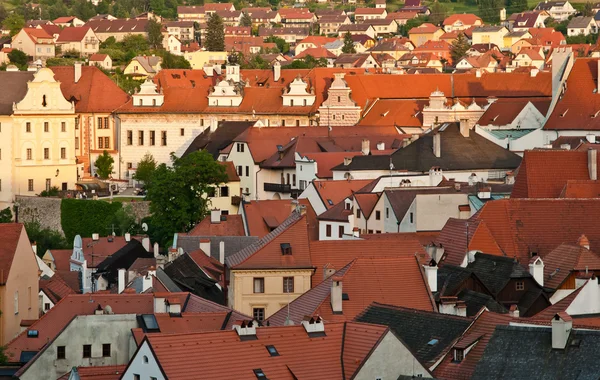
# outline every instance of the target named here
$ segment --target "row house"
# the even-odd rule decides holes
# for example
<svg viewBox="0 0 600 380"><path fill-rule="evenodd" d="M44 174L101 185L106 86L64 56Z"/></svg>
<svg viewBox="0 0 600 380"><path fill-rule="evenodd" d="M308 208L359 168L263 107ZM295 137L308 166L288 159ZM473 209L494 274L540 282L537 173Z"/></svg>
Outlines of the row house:
<svg viewBox="0 0 600 380"><path fill-rule="evenodd" d="M375 38L375 29L369 24L366 23L362 24L345 24L341 25L337 31L339 37L344 37L348 33L353 36L358 35L365 35L371 38Z"/></svg>
<svg viewBox="0 0 600 380"><path fill-rule="evenodd" d="M309 28L303 27L287 27L275 28L259 27L259 36L264 38L269 37L276 37L284 39L288 43L294 45L299 41L303 40L309 36Z"/></svg>
<svg viewBox="0 0 600 380"><path fill-rule="evenodd" d="M53 36L42 29L32 28L22 28L17 35L14 36L12 42L12 48L20 50L35 60L41 59L42 60L55 57L55 44Z"/></svg>
<svg viewBox="0 0 600 380"><path fill-rule="evenodd" d="M313 24L317 22L317 17L306 9L302 8L283 8L278 11L278 13L281 21L279 21L287 27L297 27L311 28Z"/></svg>
<svg viewBox="0 0 600 380"><path fill-rule="evenodd" d="M231 3L212 3L201 6L177 6L177 19L180 21L188 21L197 22L201 24L205 23L207 16L218 11L235 11L235 6Z"/></svg>
<svg viewBox="0 0 600 380"><path fill-rule="evenodd" d="M110 37L114 37L117 42L122 41L125 36L130 35L139 35L147 38L148 36L147 31L148 19L103 19L99 20L92 20L87 22L84 26L91 28L101 42L103 42Z"/></svg>
<svg viewBox="0 0 600 380"><path fill-rule="evenodd" d="M341 26L351 24L350 18L346 15L324 15L326 16L319 17L317 22L319 26L319 30L321 34L330 35L336 34Z"/></svg>

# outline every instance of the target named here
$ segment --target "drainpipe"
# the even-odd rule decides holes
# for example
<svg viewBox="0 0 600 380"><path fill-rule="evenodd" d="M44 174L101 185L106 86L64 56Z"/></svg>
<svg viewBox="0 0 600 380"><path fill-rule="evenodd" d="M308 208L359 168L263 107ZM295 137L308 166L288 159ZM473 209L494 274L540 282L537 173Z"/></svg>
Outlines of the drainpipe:
<svg viewBox="0 0 600 380"><path fill-rule="evenodd" d="M255 174L255 200L258 200L258 175L262 170L262 169L259 165L259 169Z"/></svg>

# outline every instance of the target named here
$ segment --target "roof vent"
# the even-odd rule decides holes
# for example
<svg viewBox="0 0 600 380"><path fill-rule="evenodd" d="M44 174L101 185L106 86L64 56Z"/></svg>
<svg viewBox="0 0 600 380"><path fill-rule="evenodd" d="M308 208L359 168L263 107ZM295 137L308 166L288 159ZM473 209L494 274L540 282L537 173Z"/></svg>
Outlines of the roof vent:
<svg viewBox="0 0 600 380"><path fill-rule="evenodd" d="M256 334L256 327L258 324L258 322L251 320L241 320L243 321L238 321L234 323L233 328L238 334L241 340L253 340L257 339Z"/></svg>

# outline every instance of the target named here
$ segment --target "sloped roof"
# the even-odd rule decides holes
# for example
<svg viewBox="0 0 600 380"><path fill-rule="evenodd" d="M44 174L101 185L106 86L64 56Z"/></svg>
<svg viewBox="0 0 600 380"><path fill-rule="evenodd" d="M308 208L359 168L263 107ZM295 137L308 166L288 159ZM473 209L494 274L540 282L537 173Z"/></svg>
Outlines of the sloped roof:
<svg viewBox="0 0 600 380"><path fill-rule="evenodd" d="M314 180L313 185L324 205L327 209L331 208L349 196L353 193L358 191L373 182L373 180L328 180L326 181Z"/></svg>
<svg viewBox="0 0 600 380"><path fill-rule="evenodd" d="M0 223L0 240L3 244L0 244L0 284L5 284L9 276L12 265L18 246L20 238L22 233L26 233L24 229L24 225L20 223ZM31 250L32 254L33 250Z"/></svg>
<svg viewBox="0 0 600 380"><path fill-rule="evenodd" d="M78 379L83 380L118 380L122 375L127 365L118 365L114 366L108 365L107 366L75 367L64 375L57 380L69 380L72 372L78 374Z"/></svg>
<svg viewBox="0 0 600 380"><path fill-rule="evenodd" d="M529 102L543 115L547 113L551 100L550 98L527 98L523 99L500 99L495 101L489 105L485 112L476 123L482 126L492 125L499 126L507 125L513 122Z"/></svg>
<svg viewBox="0 0 600 380"><path fill-rule="evenodd" d="M10 89L10 91L0 91L0 115L11 115L13 112L13 104L17 103L23 99L27 92L27 82L33 80L33 72L14 72L0 71L0 81L6 89Z"/></svg>
<svg viewBox="0 0 600 380"><path fill-rule="evenodd" d="M574 242L570 244L561 244L546 255L543 260L544 266L544 287L557 289L573 271L596 271L600 270L600 255L579 245Z"/></svg>
<svg viewBox="0 0 600 380"><path fill-rule="evenodd" d="M502 291L506 285L511 279L520 278L532 278L532 275L519 264L514 258L504 257L496 255L490 255L479 252L475 254L475 260L467 265L467 269L473 271L489 290L495 295Z"/></svg>
<svg viewBox="0 0 600 380"><path fill-rule="evenodd" d="M201 265L198 265L189 253L185 253L164 267L164 271L180 288L203 298L222 305L225 301L222 290L216 285L219 279L214 279L206 274L201 269Z"/></svg>
<svg viewBox="0 0 600 380"><path fill-rule="evenodd" d="M268 234L274 229L283 223L292 213L292 200L258 200L243 203L243 208L246 220L248 236L256 236L261 238ZM307 199L298 199L299 204L306 207L309 227L309 236L313 239L318 238L318 233L316 223L316 214Z"/></svg>
<svg viewBox="0 0 600 380"><path fill-rule="evenodd" d="M80 42L85 38L85 36L90 28L89 26L83 26L79 27L69 27L62 29L56 41L57 43Z"/></svg>
<svg viewBox="0 0 600 380"><path fill-rule="evenodd" d="M596 180L597 181L588 180L590 181L582 180L568 180L560 195L563 198L600 198L600 182Z"/></svg>
<svg viewBox="0 0 600 380"><path fill-rule="evenodd" d="M321 46L317 46L319 47L305 49L299 54L295 56L295 59L300 59L310 55L310 56L317 59L322 58L331 59L335 59L337 56L325 48Z"/></svg>
<svg viewBox="0 0 600 380"><path fill-rule="evenodd" d="M146 33L146 28L149 21L148 19L116 19L114 20L103 19L99 20L90 20L84 25L91 28L96 33Z"/></svg>
<svg viewBox="0 0 600 380"><path fill-rule="evenodd" d="M443 21L443 25L453 25L455 22L460 21L465 25L474 25L477 21L482 22L481 18L473 14L453 14L448 17Z"/></svg>
<svg viewBox="0 0 600 380"><path fill-rule="evenodd" d="M367 218L369 218L373 210L381 195L381 193L354 193L354 197L363 215Z"/></svg>
<svg viewBox="0 0 600 380"><path fill-rule="evenodd" d="M51 301L55 304L63 298L70 294L75 294L74 290L70 288L60 276L60 275L55 273L55 275L48 279L42 278L39 282L39 289L45 293Z"/></svg>
<svg viewBox="0 0 600 380"><path fill-rule="evenodd" d="M219 223L211 223L211 217L210 215L206 217L191 230L186 234L192 236L245 236L243 221L241 215L222 215L226 220L220 220Z"/></svg>

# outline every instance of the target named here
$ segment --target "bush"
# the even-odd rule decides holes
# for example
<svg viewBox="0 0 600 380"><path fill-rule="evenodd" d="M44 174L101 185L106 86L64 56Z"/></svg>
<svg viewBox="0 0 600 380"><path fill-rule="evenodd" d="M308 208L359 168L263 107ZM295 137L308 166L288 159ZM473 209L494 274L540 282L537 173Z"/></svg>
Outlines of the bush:
<svg viewBox="0 0 600 380"><path fill-rule="evenodd" d="M79 234L83 237L89 237L94 233L105 235L110 227L111 223L115 220L115 215L122 207L122 202L116 202L110 203L103 201L84 200L70 199L63 199L61 203L61 223L63 231L68 241L72 241L75 236Z"/></svg>
<svg viewBox="0 0 600 380"><path fill-rule="evenodd" d="M45 190L40 193L40 196L43 197L58 196L60 191L58 187L54 186L49 189L51 190Z"/></svg>

